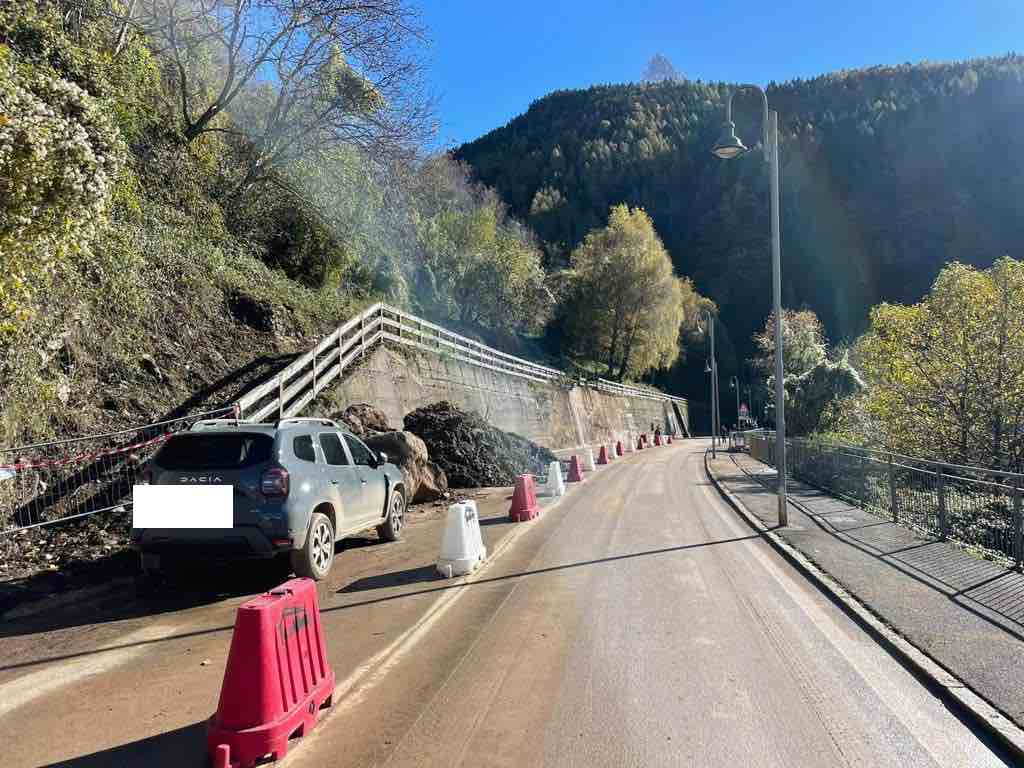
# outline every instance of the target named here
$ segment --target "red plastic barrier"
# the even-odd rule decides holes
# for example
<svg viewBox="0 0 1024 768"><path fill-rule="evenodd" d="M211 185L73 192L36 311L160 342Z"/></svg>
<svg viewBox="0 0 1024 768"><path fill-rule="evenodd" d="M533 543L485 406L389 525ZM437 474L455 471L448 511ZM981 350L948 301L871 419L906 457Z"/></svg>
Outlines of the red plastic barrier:
<svg viewBox="0 0 1024 768"><path fill-rule="evenodd" d="M539 510L533 478L531 474L524 474L517 477L515 488L509 513L509 517L512 522L522 522L534 519L538 516Z"/></svg>
<svg viewBox="0 0 1024 768"><path fill-rule="evenodd" d="M214 768L247 767L268 755L280 760L287 753L289 736L306 734L316 724L320 709L330 705L335 683L334 674L328 664L314 580L303 578L288 581L271 591L243 603L238 610L217 711L209 720L207 742Z"/></svg>
<svg viewBox="0 0 1024 768"><path fill-rule="evenodd" d="M597 462L598 465L605 465L609 464L609 457L608 452L606 446L602 444L600 448L598 457Z"/></svg>
<svg viewBox="0 0 1024 768"><path fill-rule="evenodd" d="M582 482L584 478L580 464L579 456L573 455L570 461L570 466L566 481L569 482Z"/></svg>
<svg viewBox="0 0 1024 768"><path fill-rule="evenodd" d="M654 439L654 445L657 446L661 446L662 442L660 434L655 434Z"/></svg>
<svg viewBox="0 0 1024 768"><path fill-rule="evenodd" d="M667 443L667 444L671 445L673 442L672 436L670 435L668 435L666 439Z"/></svg>
<svg viewBox="0 0 1024 768"><path fill-rule="evenodd" d="M616 442L616 453L619 457L624 455L624 450L623 445L621 440Z"/></svg>

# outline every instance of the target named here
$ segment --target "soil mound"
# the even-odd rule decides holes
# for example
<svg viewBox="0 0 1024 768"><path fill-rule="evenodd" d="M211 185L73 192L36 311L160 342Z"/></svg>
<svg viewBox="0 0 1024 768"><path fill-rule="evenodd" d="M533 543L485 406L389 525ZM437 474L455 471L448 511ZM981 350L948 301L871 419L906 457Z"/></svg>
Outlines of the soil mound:
<svg viewBox="0 0 1024 768"><path fill-rule="evenodd" d="M492 426L477 414L461 411L446 400L414 410L404 417L404 429L420 437L426 444L431 460L444 470L450 486L456 488L490 487L512 485L517 475L524 473L543 473L550 462L557 459L550 451L516 434L505 432Z"/></svg>

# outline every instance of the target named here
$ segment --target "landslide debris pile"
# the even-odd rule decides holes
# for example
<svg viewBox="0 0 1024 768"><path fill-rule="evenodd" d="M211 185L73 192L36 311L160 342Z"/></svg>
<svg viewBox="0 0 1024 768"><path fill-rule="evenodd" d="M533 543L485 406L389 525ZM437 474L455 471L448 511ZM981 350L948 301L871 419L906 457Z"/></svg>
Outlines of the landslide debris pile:
<svg viewBox="0 0 1024 768"><path fill-rule="evenodd" d="M550 451L518 435L505 432L490 425L478 414L461 411L446 400L414 410L404 417L404 429L418 436L426 443L431 460L444 470L450 487L465 488L513 485L517 475L528 472L543 473L550 462L557 459Z"/></svg>

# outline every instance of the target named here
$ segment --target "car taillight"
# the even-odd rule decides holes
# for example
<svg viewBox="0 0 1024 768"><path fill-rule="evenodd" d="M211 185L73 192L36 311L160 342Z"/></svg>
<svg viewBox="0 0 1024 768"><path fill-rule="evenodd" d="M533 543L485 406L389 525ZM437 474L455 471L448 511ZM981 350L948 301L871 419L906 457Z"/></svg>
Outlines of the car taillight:
<svg viewBox="0 0 1024 768"><path fill-rule="evenodd" d="M281 467L273 467L265 471L261 478L261 491L264 496L269 497L286 497L289 492L289 475L288 471Z"/></svg>

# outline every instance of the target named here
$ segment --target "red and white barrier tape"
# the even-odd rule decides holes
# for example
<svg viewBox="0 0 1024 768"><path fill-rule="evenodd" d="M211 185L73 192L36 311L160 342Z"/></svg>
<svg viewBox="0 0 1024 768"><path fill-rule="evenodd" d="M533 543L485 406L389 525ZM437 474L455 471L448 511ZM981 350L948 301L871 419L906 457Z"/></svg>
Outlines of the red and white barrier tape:
<svg viewBox="0 0 1024 768"><path fill-rule="evenodd" d="M167 440L174 432L166 432L152 439L136 444L108 450L74 455L55 460L31 462L22 462L11 464L0 464L0 470L20 471L30 469L42 469L57 468L80 462L116 455L150 446ZM230 407L200 415L205 416L227 412L231 412L236 420L240 419L240 406L236 403ZM173 423L168 421L160 424ZM141 426L139 430L146 428Z"/></svg>
<svg viewBox="0 0 1024 768"><path fill-rule="evenodd" d="M81 454L48 461L34 462L26 462L11 464L0 464L0 469L6 469L16 471L21 471L29 469L45 469L62 467L73 464L121 454L153 445L165 441L175 433L167 432L151 439L140 443L108 450Z"/></svg>

